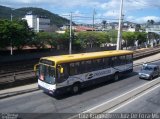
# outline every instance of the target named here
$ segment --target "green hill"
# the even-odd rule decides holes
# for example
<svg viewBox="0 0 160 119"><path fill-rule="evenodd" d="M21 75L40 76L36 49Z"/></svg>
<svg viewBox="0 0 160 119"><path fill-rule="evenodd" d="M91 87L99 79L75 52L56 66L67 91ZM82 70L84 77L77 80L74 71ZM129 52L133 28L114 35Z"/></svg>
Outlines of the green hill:
<svg viewBox="0 0 160 119"><path fill-rule="evenodd" d="M59 27L65 24L69 24L69 20L65 19L66 18L60 17L60 16L49 11L45 10L41 8L36 8L30 7L15 9L3 6L0 6L0 19L11 19L11 12L13 15L13 19L20 19L24 17L27 13L28 12L32 11L32 14L40 16L44 16L50 19L51 21L51 25L53 25L53 24L58 26Z"/></svg>

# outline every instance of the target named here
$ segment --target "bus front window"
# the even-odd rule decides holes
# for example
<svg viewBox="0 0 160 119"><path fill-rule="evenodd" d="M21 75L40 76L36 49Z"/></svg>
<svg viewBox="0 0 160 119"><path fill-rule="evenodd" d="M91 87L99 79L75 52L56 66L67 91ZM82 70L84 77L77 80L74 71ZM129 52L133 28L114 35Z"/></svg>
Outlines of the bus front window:
<svg viewBox="0 0 160 119"><path fill-rule="evenodd" d="M45 82L50 84L54 84L55 82L55 71L54 67L52 67L44 65L41 64L39 68L40 68L40 73L39 71L40 75L39 73L39 79Z"/></svg>

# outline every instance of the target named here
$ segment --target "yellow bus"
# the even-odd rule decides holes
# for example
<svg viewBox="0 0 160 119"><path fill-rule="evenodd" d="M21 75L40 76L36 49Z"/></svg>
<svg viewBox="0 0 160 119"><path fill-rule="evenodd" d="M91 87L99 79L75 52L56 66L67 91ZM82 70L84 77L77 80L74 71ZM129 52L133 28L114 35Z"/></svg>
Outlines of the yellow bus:
<svg viewBox="0 0 160 119"><path fill-rule="evenodd" d="M64 55L45 57L41 58L39 62L34 68L36 72L38 79L38 84L39 88L50 94L55 94L62 93L66 91L71 91L74 93L78 93L83 87L98 83L103 82L110 79L117 80L118 80L121 74L123 74L134 71L133 70L133 51L121 50L115 50L111 51L103 51L99 52L83 53L78 54Z"/></svg>

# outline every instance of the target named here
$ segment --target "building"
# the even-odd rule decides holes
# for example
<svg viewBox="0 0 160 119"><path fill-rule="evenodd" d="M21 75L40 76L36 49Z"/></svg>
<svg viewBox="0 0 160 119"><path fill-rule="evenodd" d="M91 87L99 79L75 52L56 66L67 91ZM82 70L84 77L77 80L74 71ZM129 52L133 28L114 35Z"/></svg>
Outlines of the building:
<svg viewBox="0 0 160 119"><path fill-rule="evenodd" d="M46 31L50 26L50 19L49 19L45 17L41 17L43 16L39 17L37 15L27 14L27 16L26 14L24 18L21 18L25 20L26 20L30 28L34 30L36 32L42 31Z"/></svg>
<svg viewBox="0 0 160 119"><path fill-rule="evenodd" d="M146 32L160 32L160 24L152 24L154 25L150 25L146 27Z"/></svg>

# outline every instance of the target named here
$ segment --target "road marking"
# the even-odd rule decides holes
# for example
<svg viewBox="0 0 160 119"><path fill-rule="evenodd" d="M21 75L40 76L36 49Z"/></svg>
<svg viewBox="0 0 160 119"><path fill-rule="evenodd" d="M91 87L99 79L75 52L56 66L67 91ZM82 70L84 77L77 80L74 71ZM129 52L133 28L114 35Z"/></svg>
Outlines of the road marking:
<svg viewBox="0 0 160 119"><path fill-rule="evenodd" d="M110 102L123 96L134 91L135 90L137 90L139 88L144 87L144 86L149 84L155 81L154 79L153 81L151 81L140 86L136 88L125 93L114 98L110 100L100 104L94 107L87 110L81 113L88 113L92 110L96 109L97 108ZM158 80L159 80L159 79L158 78Z"/></svg>
<svg viewBox="0 0 160 119"><path fill-rule="evenodd" d="M143 93L133 99L132 99L129 101L114 109L108 112L108 113L112 113L117 110L121 108L134 101L143 96L156 89L160 87L160 85L159 85L155 87L150 89Z"/></svg>

